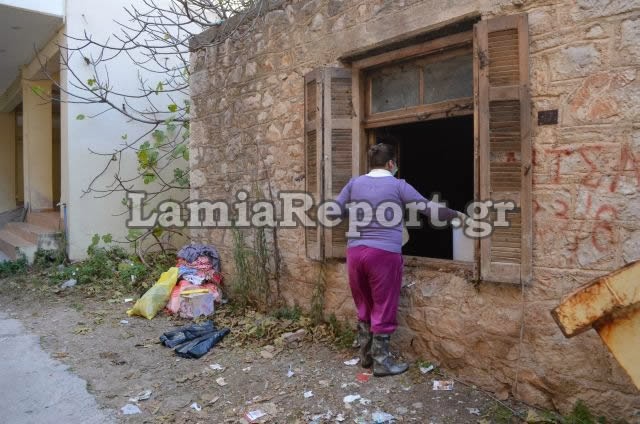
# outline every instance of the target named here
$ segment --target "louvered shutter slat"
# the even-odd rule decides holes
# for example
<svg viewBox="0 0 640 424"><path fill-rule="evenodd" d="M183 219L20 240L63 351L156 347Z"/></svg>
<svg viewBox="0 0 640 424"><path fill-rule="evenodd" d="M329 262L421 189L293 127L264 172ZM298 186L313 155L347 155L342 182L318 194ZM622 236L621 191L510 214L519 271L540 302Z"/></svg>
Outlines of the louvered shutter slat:
<svg viewBox="0 0 640 424"><path fill-rule="evenodd" d="M495 227L491 236L481 240L480 268L482 280L510 283L528 282L531 277L531 149L529 129L530 121L528 47L528 31L527 18L525 14L495 18L479 22L474 29L474 41L478 73L478 91L477 126L479 147L480 195L482 200L490 199L496 202L510 200L516 202L516 209L507 213L507 219L510 223L509 227Z"/></svg>
<svg viewBox="0 0 640 424"><path fill-rule="evenodd" d="M305 76L305 176L305 184L306 192L312 195L314 199L314 205L308 213L312 221L316 221L317 211L317 205L322 199L323 195L322 150L322 100L321 90L322 86L321 73L318 71L314 71ZM324 259L322 228L318 226L305 226L305 248L307 257L316 260Z"/></svg>
<svg viewBox="0 0 640 424"><path fill-rule="evenodd" d="M325 195L327 199L335 199L352 176L353 160L352 125L352 78L350 69L338 68L325 68L325 95L324 113L327 118L324 123L325 136L324 140L325 158ZM339 225L325 231L325 258L346 258L346 245L347 241L346 234L348 230L348 220L346 219Z"/></svg>

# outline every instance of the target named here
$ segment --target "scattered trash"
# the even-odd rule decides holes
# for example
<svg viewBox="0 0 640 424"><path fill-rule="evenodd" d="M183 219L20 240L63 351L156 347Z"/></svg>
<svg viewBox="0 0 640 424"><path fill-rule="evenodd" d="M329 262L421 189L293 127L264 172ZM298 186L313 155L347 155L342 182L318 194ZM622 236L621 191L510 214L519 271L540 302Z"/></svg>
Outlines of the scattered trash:
<svg viewBox="0 0 640 424"><path fill-rule="evenodd" d="M344 361L344 364L348 366L354 366L358 364L360 360L359 358L353 358L353 359L346 361Z"/></svg>
<svg viewBox="0 0 640 424"><path fill-rule="evenodd" d="M438 390L449 391L453 390L454 382L453 380L434 380L433 383L433 390L440 391Z"/></svg>
<svg viewBox="0 0 640 424"><path fill-rule="evenodd" d="M360 400L361 398L362 397L358 394L354 394L356 395L348 395L343 398L343 402L346 403L351 403L357 400Z"/></svg>
<svg viewBox="0 0 640 424"><path fill-rule="evenodd" d="M251 371L252 367L250 366L247 367L242 369L243 372L247 372Z"/></svg>
<svg viewBox="0 0 640 424"><path fill-rule="evenodd" d="M134 397L130 398L129 401L132 402L136 403L140 401L148 400L151 396L153 391L149 390L145 390L145 391L139 393Z"/></svg>
<svg viewBox="0 0 640 424"><path fill-rule="evenodd" d="M70 279L66 281L59 287L63 289L70 288L74 287L77 283L77 280L75 279Z"/></svg>
<svg viewBox="0 0 640 424"><path fill-rule="evenodd" d="M122 320L121 319L120 324L126 325L129 324L129 321L127 320Z"/></svg>
<svg viewBox="0 0 640 424"><path fill-rule="evenodd" d="M264 411L260 410L256 410L248 412L245 414L245 418L250 422L254 422L262 418L267 415Z"/></svg>
<svg viewBox="0 0 640 424"><path fill-rule="evenodd" d="M190 407L194 410L198 412L199 412L203 409L202 408L198 403L194 402L195 403L192 403Z"/></svg>
<svg viewBox="0 0 640 424"><path fill-rule="evenodd" d="M126 303L130 303L134 301L134 298L125 298L123 302Z"/></svg>
<svg viewBox="0 0 640 424"><path fill-rule="evenodd" d="M308 424L319 424L331 422L333 417L333 412L330 410L323 414L318 414L314 415L311 417L311 421L308 421Z"/></svg>
<svg viewBox="0 0 640 424"><path fill-rule="evenodd" d="M344 422L346 419L342 413L338 414L335 418L335 421L340 422Z"/></svg>
<svg viewBox="0 0 640 424"><path fill-rule="evenodd" d="M369 399L364 398L360 398L358 399L360 404L366 406L371 404L371 400Z"/></svg>
<svg viewBox="0 0 640 424"><path fill-rule="evenodd" d="M426 374L434 370L435 368L436 367L432 364L425 367L421 366L419 367L420 371L422 374Z"/></svg>
<svg viewBox="0 0 640 424"><path fill-rule="evenodd" d="M372 413L371 417L374 424L378 424L391 423L395 421L396 419L394 416L388 413L380 411L375 411L377 412Z"/></svg>
<svg viewBox="0 0 640 424"><path fill-rule="evenodd" d="M290 364L289 367L287 374L287 377L290 378L294 376L294 373Z"/></svg>
<svg viewBox="0 0 640 424"><path fill-rule="evenodd" d="M221 364L216 363L214 364L209 365L209 368L215 371L223 371L226 369L220 365Z"/></svg>
<svg viewBox="0 0 640 424"><path fill-rule="evenodd" d="M217 402L220 398L221 397L217 396L215 397L207 403L210 405L211 405Z"/></svg>
<svg viewBox="0 0 640 424"><path fill-rule="evenodd" d="M311 391L305 391L304 394L304 399L313 397L313 392Z"/></svg>
<svg viewBox="0 0 640 424"><path fill-rule="evenodd" d="M356 383L354 382L350 382L348 383L343 383L341 384L341 388L344 389L348 388L350 386L358 387L360 386Z"/></svg>
<svg viewBox="0 0 640 424"><path fill-rule="evenodd" d="M227 383L224 377L218 377L220 378L216 379L216 383L220 386L226 386L227 384Z"/></svg>
<svg viewBox="0 0 640 424"><path fill-rule="evenodd" d="M467 408L467 409L470 414L480 416L480 410L477 408Z"/></svg>
<svg viewBox="0 0 640 424"><path fill-rule="evenodd" d="M356 376L356 380L360 382L364 383L368 382L372 374L368 373L358 373Z"/></svg>
<svg viewBox="0 0 640 424"><path fill-rule="evenodd" d="M142 412L138 406L136 405L130 404L126 404L125 406L121 408L121 412L125 415L132 415L139 414Z"/></svg>

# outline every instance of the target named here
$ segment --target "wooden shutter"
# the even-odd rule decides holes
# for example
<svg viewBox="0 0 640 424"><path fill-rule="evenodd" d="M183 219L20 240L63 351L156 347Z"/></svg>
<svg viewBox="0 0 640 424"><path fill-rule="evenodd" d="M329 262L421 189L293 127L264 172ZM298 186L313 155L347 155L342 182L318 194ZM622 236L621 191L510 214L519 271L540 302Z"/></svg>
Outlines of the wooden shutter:
<svg viewBox="0 0 640 424"><path fill-rule="evenodd" d="M316 205L325 200L335 199L352 176L354 168L352 134L352 78L351 71L345 68L323 67L315 70L305 76L305 157L306 191L313 195ZM344 258L346 254L346 233L348 229L348 220L344 219L342 224L332 229L319 227L315 228L308 227L305 231L306 255L311 259L320 260L327 258ZM313 207L310 215L315 221L317 208Z"/></svg>
<svg viewBox="0 0 640 424"><path fill-rule="evenodd" d="M352 148L352 116L353 112L352 101L352 74L350 69L330 67L324 69L324 158L325 168L324 191L326 199L335 199L353 175ZM346 233L348 229L348 220L344 219L340 225L325 231L325 258L346 258Z"/></svg>
<svg viewBox="0 0 640 424"><path fill-rule="evenodd" d="M481 278L488 281L511 283L529 282L531 278L532 248L532 204L531 200L532 180L531 159L529 73L528 57L529 53L527 14L522 14L484 20L474 26L474 57L478 80L477 90L476 127L479 152L479 170L480 200L513 200L516 204L516 209L507 215L510 227L495 227L491 236L481 240L480 264Z"/></svg>
<svg viewBox="0 0 640 424"><path fill-rule="evenodd" d="M323 170L322 119L323 114L322 75L321 70L315 70L305 76L305 106L304 117L305 123L304 127L305 145L305 191L313 196L314 204L309 214L315 222L317 206L323 199ZM323 244L323 232L321 226L306 226L305 231L305 244L307 257L316 260L324 259Z"/></svg>

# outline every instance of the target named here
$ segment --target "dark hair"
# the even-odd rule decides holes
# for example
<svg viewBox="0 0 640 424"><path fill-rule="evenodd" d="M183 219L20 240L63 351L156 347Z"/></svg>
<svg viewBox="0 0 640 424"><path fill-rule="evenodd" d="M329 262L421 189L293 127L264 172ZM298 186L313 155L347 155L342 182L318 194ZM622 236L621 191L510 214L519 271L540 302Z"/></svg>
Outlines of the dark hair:
<svg viewBox="0 0 640 424"><path fill-rule="evenodd" d="M374 145L369 148L368 155L369 163L370 167L379 167L383 166L390 160L395 160L395 153L393 145L383 143L379 143Z"/></svg>

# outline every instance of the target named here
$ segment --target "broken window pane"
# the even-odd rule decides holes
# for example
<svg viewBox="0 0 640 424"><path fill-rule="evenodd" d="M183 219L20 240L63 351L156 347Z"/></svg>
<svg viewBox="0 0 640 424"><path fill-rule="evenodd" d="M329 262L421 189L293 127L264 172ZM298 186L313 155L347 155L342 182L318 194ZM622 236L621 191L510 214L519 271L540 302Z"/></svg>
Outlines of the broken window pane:
<svg viewBox="0 0 640 424"><path fill-rule="evenodd" d="M431 63L427 63L424 67L425 104L435 103L458 98L473 97L473 62L471 53L453 57L440 61Z"/></svg>
<svg viewBox="0 0 640 424"><path fill-rule="evenodd" d="M372 75L372 98L371 113L376 113L401 109L419 104L419 87L420 73L417 67L409 65L400 65L381 69Z"/></svg>

